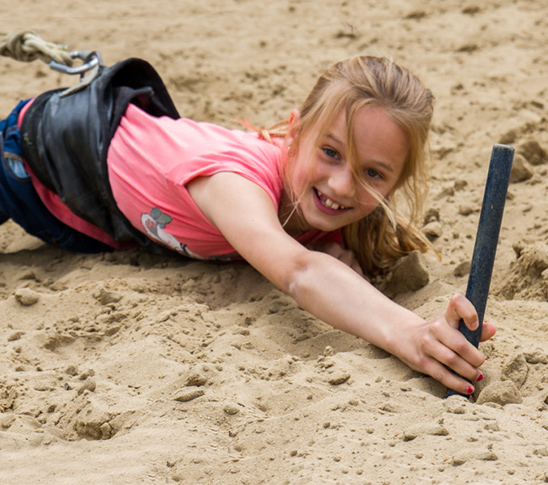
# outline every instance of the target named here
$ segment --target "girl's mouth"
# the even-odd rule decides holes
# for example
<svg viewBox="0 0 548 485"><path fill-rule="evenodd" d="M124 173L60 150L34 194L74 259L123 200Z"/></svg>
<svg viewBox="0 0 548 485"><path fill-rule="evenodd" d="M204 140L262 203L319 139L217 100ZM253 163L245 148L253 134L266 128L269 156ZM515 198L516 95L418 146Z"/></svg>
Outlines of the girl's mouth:
<svg viewBox="0 0 548 485"><path fill-rule="evenodd" d="M316 188L313 189L315 195L315 199L321 206L321 208L328 209L330 213L338 213L350 209L350 207L343 206L335 202L330 199Z"/></svg>

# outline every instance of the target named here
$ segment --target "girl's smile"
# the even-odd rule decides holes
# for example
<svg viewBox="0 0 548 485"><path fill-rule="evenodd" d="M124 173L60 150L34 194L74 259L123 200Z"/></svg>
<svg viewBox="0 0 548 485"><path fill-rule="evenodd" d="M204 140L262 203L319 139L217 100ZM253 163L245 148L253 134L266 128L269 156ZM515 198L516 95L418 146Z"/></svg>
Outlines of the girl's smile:
<svg viewBox="0 0 548 485"><path fill-rule="evenodd" d="M344 110L338 116L325 137L315 144L315 133L309 133L301 139L298 152L294 161L296 169L292 182L296 193L300 195L298 202L298 209L285 227L289 233L301 232L311 229L317 229L328 232L336 230L364 218L378 206L379 202L365 187L363 181L382 198L388 198L396 189L409 152L409 142L405 133L390 116L385 108L365 106L357 110L354 116L353 137L356 149L355 158L355 167L352 167L348 157L346 116Z"/></svg>
<svg viewBox="0 0 548 485"><path fill-rule="evenodd" d="M314 200L319 210L331 215L339 215L341 211L349 210L349 208L341 205L334 201L330 199L318 190L313 188Z"/></svg>

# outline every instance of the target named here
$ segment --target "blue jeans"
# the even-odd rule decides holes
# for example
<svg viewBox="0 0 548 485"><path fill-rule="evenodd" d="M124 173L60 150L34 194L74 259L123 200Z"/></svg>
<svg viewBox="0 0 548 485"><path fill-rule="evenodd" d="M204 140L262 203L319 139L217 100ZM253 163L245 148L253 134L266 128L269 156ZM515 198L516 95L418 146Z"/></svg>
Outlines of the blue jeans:
<svg viewBox="0 0 548 485"><path fill-rule="evenodd" d="M0 225L9 219L17 223L28 233L51 245L73 251L88 253L94 253L113 250L113 248L73 229L62 222L52 215L40 199L24 166L21 148L21 136L17 125L17 121L19 113L27 101L21 101L6 119L0 122Z"/></svg>

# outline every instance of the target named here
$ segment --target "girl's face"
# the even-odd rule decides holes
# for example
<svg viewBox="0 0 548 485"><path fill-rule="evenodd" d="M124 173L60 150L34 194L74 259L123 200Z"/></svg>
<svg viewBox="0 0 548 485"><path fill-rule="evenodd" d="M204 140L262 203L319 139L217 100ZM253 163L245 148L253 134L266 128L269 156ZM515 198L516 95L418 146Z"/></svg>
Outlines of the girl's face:
<svg viewBox="0 0 548 485"><path fill-rule="evenodd" d="M289 221L286 230L291 233L314 229L325 231L333 231L360 220L369 214L378 206L378 202L356 179L347 160L346 127L346 117L344 109L337 118L324 138L315 143L313 134L301 138L292 182L298 193L302 194L298 202L299 209ZM376 107L362 107L355 114L353 133L357 152L356 157L359 173L380 196L387 198L394 192L408 156L410 147L406 134L392 119L384 108ZM312 167L310 171L298 170L300 165ZM312 153L312 160L301 160Z"/></svg>

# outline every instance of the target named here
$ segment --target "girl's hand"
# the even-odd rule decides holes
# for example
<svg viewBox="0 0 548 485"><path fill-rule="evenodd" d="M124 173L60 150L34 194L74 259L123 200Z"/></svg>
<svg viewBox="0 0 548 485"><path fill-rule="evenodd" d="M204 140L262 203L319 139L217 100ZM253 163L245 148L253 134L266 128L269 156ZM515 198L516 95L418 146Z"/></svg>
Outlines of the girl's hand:
<svg viewBox="0 0 548 485"><path fill-rule="evenodd" d="M364 274L358 261L358 260L353 251L345 248L339 244L335 242L330 242L328 243L317 243L310 246L310 249L322 252L327 254L342 262L351 268L357 273L364 278Z"/></svg>
<svg viewBox="0 0 548 485"><path fill-rule="evenodd" d="M478 368L483 364L485 357L477 348L467 341L463 334L458 331L459 321L463 319L467 327L473 331L478 327L478 317L475 309L471 302L462 295L455 295L451 300L445 313L431 321L425 322L421 325L412 325L397 336L399 347L395 353L403 362L413 369L431 376L446 386L462 394L471 394L474 390L470 382L476 382L482 379L483 375ZM482 327L481 342L490 338L497 332L495 326L485 321ZM449 368L470 381L468 382L447 369Z"/></svg>

